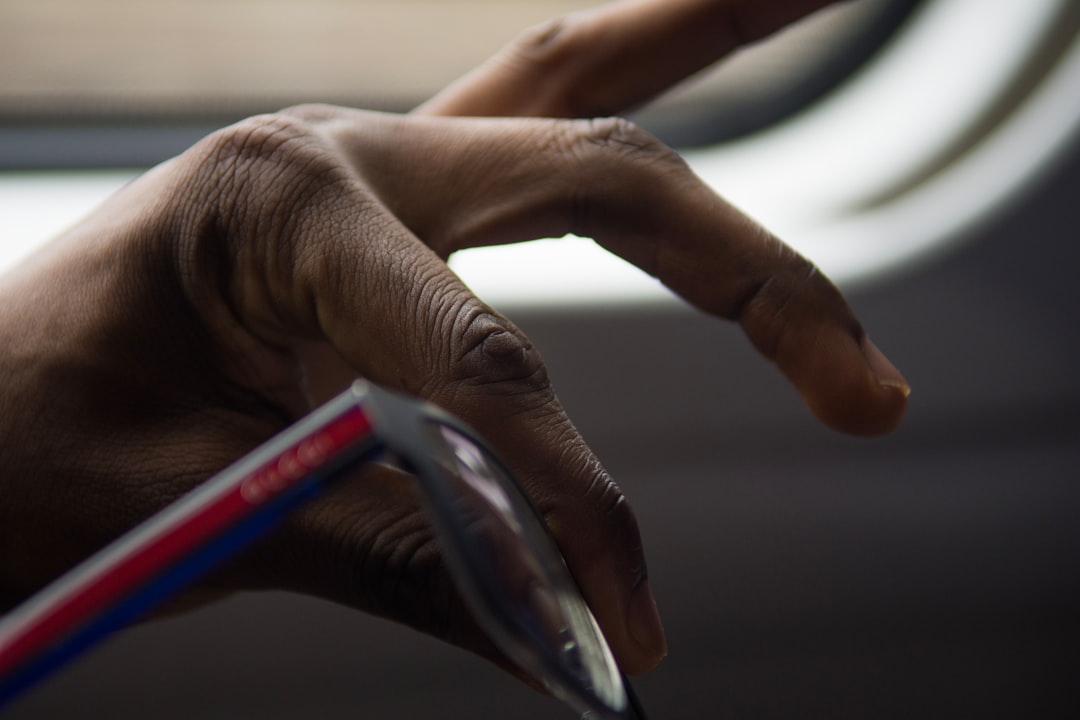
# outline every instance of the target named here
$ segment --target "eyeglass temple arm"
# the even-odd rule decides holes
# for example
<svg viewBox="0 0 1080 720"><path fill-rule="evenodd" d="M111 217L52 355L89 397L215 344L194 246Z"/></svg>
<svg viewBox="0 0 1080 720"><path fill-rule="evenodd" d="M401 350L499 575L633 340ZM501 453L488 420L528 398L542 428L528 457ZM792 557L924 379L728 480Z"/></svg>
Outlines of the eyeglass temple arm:
<svg viewBox="0 0 1080 720"><path fill-rule="evenodd" d="M344 395L173 504L118 539L23 603L0 622L0 706L185 586L271 528L299 504L316 495L326 482L360 463L379 449L372 436L370 420L353 398Z"/></svg>
<svg viewBox="0 0 1080 720"><path fill-rule="evenodd" d="M622 672L622 684L628 700L628 707L630 711L629 719L633 720L649 720L640 700L634 688L626 674Z"/></svg>

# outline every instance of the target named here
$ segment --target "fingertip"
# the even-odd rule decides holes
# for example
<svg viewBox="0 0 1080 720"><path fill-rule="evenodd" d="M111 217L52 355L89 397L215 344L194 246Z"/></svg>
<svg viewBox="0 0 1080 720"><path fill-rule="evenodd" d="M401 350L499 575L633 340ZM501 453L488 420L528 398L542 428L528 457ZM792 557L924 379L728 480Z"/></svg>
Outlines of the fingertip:
<svg viewBox="0 0 1080 720"><path fill-rule="evenodd" d="M906 398L910 395L911 389L906 379L895 366L868 337L864 337L860 345L864 357L870 369L875 375L880 386L897 391Z"/></svg>
<svg viewBox="0 0 1080 720"><path fill-rule="evenodd" d="M630 675L641 675L654 669L667 656L667 641L657 604L647 581L643 581L618 600L597 604L597 592L587 593L609 647L621 670ZM624 578L609 578L606 588L608 593L619 592L616 588Z"/></svg>
<svg viewBox="0 0 1080 720"><path fill-rule="evenodd" d="M877 409L874 417L865 424L866 434L873 435L880 435L894 430L903 419L911 391L910 384L896 367L868 337L864 336L860 344L864 360L877 385L874 389L874 405Z"/></svg>
<svg viewBox="0 0 1080 720"><path fill-rule="evenodd" d="M626 672L636 675L648 672L658 665L667 654L667 645L666 636L656 601L651 591L648 580L643 580L632 592L627 609L627 629L629 636L637 645L637 653L627 653L621 664Z"/></svg>
<svg viewBox="0 0 1080 720"><path fill-rule="evenodd" d="M867 437L875 437L887 434L895 430L901 423L906 413L908 390L895 385L879 383L867 390L865 401L853 405L857 409L853 412L849 410L843 413L840 420L829 424L840 431L853 435Z"/></svg>
<svg viewBox="0 0 1080 720"><path fill-rule="evenodd" d="M644 572L628 572L625 567L621 571L619 558L609 557L595 566L592 571L579 578L584 592L619 667L629 675L639 675L654 669L667 654L667 640L657 603Z"/></svg>
<svg viewBox="0 0 1080 720"><path fill-rule="evenodd" d="M804 393L804 397L812 412L823 422L833 428L849 434L869 437L883 435L896 429L905 415L911 388L905 377L874 343L864 336L854 347L848 347L843 354L845 358L837 361L828 373L829 381L814 386Z"/></svg>
<svg viewBox="0 0 1080 720"><path fill-rule="evenodd" d="M653 669L667 655L667 640L657 603L650 586L639 532L634 516L627 503L617 502L615 511L606 513L600 521L585 519L579 512L571 522L576 532L557 532L566 559L619 667L628 674L637 675Z"/></svg>

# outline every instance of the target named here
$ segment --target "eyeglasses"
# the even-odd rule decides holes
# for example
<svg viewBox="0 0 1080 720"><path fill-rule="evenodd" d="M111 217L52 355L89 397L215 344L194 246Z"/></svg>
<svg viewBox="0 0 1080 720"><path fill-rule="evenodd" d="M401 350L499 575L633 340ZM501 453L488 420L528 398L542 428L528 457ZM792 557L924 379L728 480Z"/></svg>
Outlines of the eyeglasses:
<svg viewBox="0 0 1080 720"><path fill-rule="evenodd" d="M456 586L482 629L510 661L578 712L594 718L644 718L640 705L616 664L600 630L543 521L511 474L479 437L457 419L429 405L359 380L349 389L55 581L0 621L0 706L112 632L182 588L271 527L328 484L367 462L390 455L413 477Z"/></svg>

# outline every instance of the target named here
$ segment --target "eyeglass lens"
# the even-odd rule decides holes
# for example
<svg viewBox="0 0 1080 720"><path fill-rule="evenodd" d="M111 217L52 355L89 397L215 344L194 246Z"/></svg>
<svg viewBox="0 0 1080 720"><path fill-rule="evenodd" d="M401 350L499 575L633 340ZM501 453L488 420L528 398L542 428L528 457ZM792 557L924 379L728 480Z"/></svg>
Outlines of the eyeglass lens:
<svg viewBox="0 0 1080 720"><path fill-rule="evenodd" d="M427 430L438 464L450 488L456 513L472 564L472 572L482 576L469 580L478 586L463 594L489 607L473 608L479 622L502 623L501 628L484 627L495 640L508 634L514 639L502 650L548 685L553 694L583 711L582 692L610 710L621 711L627 701L620 675L598 628L551 537L531 506L497 463L485 450L459 431L442 423L431 422ZM567 682L543 666L555 662L579 687L567 687ZM522 657L521 647L536 649L543 659Z"/></svg>

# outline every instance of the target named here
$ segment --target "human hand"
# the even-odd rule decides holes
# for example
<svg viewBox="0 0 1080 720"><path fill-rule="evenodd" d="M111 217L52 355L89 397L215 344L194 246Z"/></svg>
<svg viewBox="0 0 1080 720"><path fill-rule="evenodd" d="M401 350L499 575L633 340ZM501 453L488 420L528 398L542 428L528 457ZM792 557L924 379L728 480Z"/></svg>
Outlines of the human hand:
<svg viewBox="0 0 1080 720"><path fill-rule="evenodd" d="M905 403L901 379L871 347L840 294L805 262L717 197L669 150L625 121L502 120L390 116L329 107L304 107L228 127L123 189L93 215L0 282L0 368L5 377L0 521L0 582L8 598L19 598L214 473L316 405L356 375L433 400L471 423L504 455L543 512L624 669L645 671L663 656L664 640L646 578L641 542L629 505L563 414L534 348L513 324L472 296L442 261L461 248L575 232L588 236L653 273L693 304L741 323L753 342L789 376L819 416L840 429L865 433L884 432L898 421ZM277 533L203 586L196 600L239 589L281 587L325 597L400 620L487 655L493 652L458 602L407 483L386 471L348 482L299 512ZM483 73L423 110L461 108Z"/></svg>

